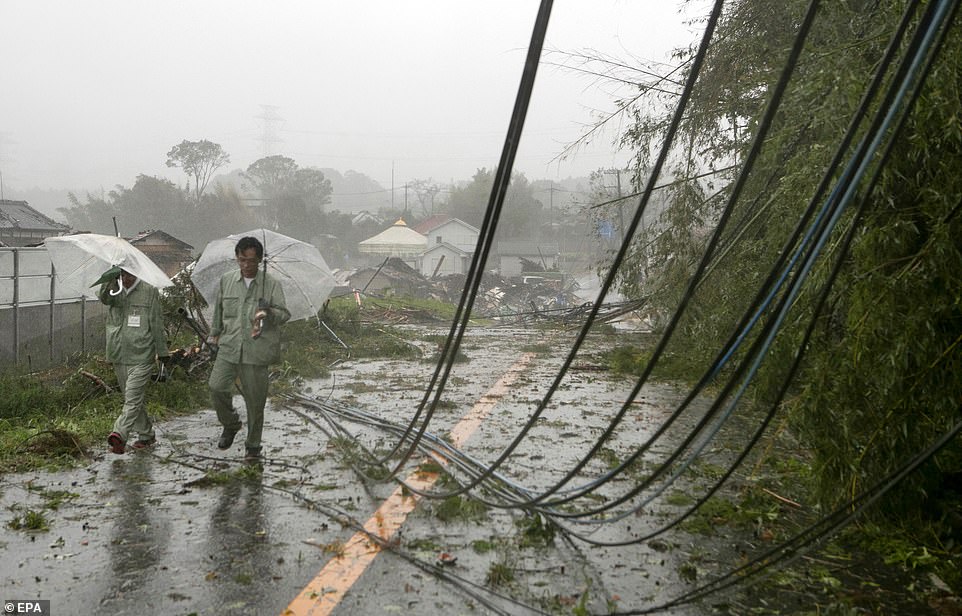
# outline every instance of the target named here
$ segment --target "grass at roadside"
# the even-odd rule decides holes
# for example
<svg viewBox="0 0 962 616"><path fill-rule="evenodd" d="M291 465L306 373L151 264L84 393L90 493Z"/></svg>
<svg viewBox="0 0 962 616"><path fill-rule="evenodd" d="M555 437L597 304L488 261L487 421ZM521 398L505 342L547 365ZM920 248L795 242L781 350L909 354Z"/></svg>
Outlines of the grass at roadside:
<svg viewBox="0 0 962 616"><path fill-rule="evenodd" d="M83 464L92 454L106 449L106 437L123 403L112 368L101 353L75 357L64 365L41 372L26 374L0 373L0 473L41 469L54 470ZM422 353L396 328L373 321L369 310L359 309L350 297L331 300L321 316L321 322L313 320L290 323L285 326L283 361L271 369L275 379L271 391L276 394L295 390L300 380L324 376L332 364L345 358L374 357L419 360ZM207 385L209 365L190 374L182 367L175 367L166 382L150 384L147 391L148 410L155 421L191 413L209 406ZM394 298L379 301L379 310L406 311L414 305L418 314L433 314L436 320L452 310L446 305Z"/></svg>

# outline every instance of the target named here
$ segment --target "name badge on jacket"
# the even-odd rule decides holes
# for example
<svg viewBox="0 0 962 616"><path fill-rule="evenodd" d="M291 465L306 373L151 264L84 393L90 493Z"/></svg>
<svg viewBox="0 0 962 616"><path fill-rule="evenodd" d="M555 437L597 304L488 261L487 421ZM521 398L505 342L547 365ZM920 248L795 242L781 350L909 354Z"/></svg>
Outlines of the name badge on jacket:
<svg viewBox="0 0 962 616"><path fill-rule="evenodd" d="M141 327L141 315L128 315L127 326L130 327Z"/></svg>

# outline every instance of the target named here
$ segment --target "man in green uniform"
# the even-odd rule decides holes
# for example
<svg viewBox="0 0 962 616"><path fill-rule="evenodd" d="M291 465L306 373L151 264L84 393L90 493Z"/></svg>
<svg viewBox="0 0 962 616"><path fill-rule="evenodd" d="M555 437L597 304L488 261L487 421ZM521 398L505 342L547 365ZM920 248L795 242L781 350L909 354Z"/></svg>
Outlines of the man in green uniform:
<svg viewBox="0 0 962 616"><path fill-rule="evenodd" d="M169 357L163 324L161 304L158 290L123 269L114 268L103 275L99 295L100 300L109 307L106 322L106 359L113 364L119 386L124 395L124 405L108 438L108 444L114 454L124 454L129 435L136 432L139 438L132 445L138 449L153 445L155 441L153 425L146 411L145 391L158 358L165 363Z"/></svg>
<svg viewBox="0 0 962 616"><path fill-rule="evenodd" d="M280 359L280 326L290 318L281 284L259 267L264 255L263 245L255 237L243 237L236 245L235 254L240 270L228 273L221 278L210 330L210 342L218 347L217 354L209 381L212 403L223 429L217 445L221 449L229 449L242 425L238 414L232 404L232 389L237 378L247 411L248 428L245 445L247 459L260 458L264 412L268 391L268 365Z"/></svg>

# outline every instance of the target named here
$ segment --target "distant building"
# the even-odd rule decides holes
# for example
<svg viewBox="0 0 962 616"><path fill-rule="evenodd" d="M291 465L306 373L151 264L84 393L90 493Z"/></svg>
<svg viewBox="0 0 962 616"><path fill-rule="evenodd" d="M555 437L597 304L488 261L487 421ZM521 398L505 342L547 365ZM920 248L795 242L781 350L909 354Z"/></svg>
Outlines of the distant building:
<svg viewBox="0 0 962 616"><path fill-rule="evenodd" d="M416 226L415 230L427 237L427 248L446 243L456 247L470 255L474 253L480 232L477 228L457 218L452 218L444 216L434 216Z"/></svg>
<svg viewBox="0 0 962 616"><path fill-rule="evenodd" d="M426 236L427 236L430 231L447 222L453 218L443 214L434 215L417 224L413 228L418 232Z"/></svg>
<svg viewBox="0 0 962 616"><path fill-rule="evenodd" d="M133 237L128 239L129 243L137 248L147 256L169 277L173 277L187 265L194 260L193 253L194 247L162 231L156 230L146 230Z"/></svg>
<svg viewBox="0 0 962 616"><path fill-rule="evenodd" d="M399 219L392 226L378 234L359 243L358 249L359 253L382 257L395 257L405 260L409 265L413 264L416 258L425 250L427 243L427 238L408 226L403 219Z"/></svg>
<svg viewBox="0 0 962 616"><path fill-rule="evenodd" d="M37 246L46 238L65 234L70 230L69 226L57 222L30 207L26 201L5 200L0 200L0 245L11 247Z"/></svg>
<svg viewBox="0 0 962 616"><path fill-rule="evenodd" d="M417 225L414 229L428 237L426 249L417 260L417 268L423 276L430 278L467 273L478 241L480 230L459 219L437 214Z"/></svg>
<svg viewBox="0 0 962 616"><path fill-rule="evenodd" d="M400 258L388 258L381 265L360 269L352 273L347 281L350 287L367 294L390 294L412 296L417 296L424 283L423 278Z"/></svg>
<svg viewBox="0 0 962 616"><path fill-rule="evenodd" d="M362 210L355 215L352 219L352 225L357 226L370 223L380 225L384 222L381 217L366 210Z"/></svg>
<svg viewBox="0 0 962 616"><path fill-rule="evenodd" d="M442 242L431 246L417 258L417 269L422 275L428 278L434 278L458 274L466 274L470 267L472 254L446 242Z"/></svg>
<svg viewBox="0 0 962 616"><path fill-rule="evenodd" d="M554 243L541 243L529 240L508 240L499 242L497 249L498 267L501 276L506 277L520 276L525 270L522 264L526 261L537 263L545 270L552 270L556 269L559 252L559 246Z"/></svg>

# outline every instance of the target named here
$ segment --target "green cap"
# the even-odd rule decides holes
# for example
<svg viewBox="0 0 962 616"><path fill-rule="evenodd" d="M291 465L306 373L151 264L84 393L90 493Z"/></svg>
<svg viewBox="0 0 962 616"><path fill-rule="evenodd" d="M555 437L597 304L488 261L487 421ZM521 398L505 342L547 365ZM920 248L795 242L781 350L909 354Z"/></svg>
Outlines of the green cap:
<svg viewBox="0 0 962 616"><path fill-rule="evenodd" d="M121 271L120 267L115 266L104 272L97 281L92 284L91 287L94 287L114 280L120 275Z"/></svg>

